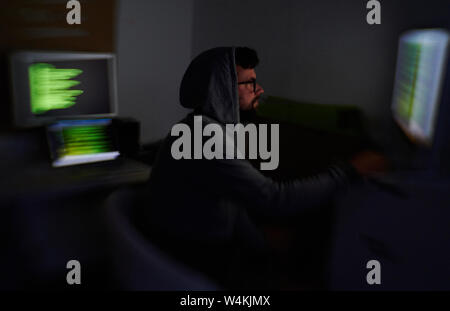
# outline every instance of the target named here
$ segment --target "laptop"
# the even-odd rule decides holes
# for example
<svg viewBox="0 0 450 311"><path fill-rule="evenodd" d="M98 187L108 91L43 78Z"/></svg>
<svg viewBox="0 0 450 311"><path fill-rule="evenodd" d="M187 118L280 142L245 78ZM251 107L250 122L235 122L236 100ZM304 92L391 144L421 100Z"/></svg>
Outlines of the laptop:
<svg viewBox="0 0 450 311"><path fill-rule="evenodd" d="M67 120L55 122L47 126L47 138L50 150L50 154L53 167L57 167L70 166L97 162L112 161L118 158L120 154L114 129L112 123L112 119L94 119L92 120Z"/></svg>

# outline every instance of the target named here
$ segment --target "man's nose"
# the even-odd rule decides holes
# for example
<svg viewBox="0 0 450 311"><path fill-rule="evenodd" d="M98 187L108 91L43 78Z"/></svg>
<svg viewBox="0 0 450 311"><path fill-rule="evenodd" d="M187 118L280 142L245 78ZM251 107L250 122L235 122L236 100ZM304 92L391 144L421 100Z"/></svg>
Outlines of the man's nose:
<svg viewBox="0 0 450 311"><path fill-rule="evenodd" d="M264 93L264 88L263 90L262 86L257 83L256 85L256 89L255 94L259 95L260 94Z"/></svg>

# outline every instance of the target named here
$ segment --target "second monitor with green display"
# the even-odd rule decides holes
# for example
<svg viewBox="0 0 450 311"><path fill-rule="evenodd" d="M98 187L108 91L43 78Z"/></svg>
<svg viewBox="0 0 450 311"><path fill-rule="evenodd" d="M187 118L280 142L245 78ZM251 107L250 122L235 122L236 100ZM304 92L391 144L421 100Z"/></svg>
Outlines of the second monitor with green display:
<svg viewBox="0 0 450 311"><path fill-rule="evenodd" d="M116 67L114 54L93 53L41 52L28 51L14 53L11 57L11 69L14 106L14 123L20 127L28 127L48 124L55 121L64 119L102 117L111 117L117 115Z"/></svg>

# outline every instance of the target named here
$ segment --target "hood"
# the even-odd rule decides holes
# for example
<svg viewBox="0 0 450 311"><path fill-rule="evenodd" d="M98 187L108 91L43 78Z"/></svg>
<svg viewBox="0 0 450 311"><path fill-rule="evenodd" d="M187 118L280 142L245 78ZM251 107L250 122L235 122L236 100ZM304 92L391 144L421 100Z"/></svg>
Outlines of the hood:
<svg viewBox="0 0 450 311"><path fill-rule="evenodd" d="M237 78L235 60L235 47L220 47L205 51L195 58L190 64L183 77L180 88L180 102L183 107L194 109L195 115L205 115L223 124L235 124L239 122L239 108L237 86Z"/></svg>

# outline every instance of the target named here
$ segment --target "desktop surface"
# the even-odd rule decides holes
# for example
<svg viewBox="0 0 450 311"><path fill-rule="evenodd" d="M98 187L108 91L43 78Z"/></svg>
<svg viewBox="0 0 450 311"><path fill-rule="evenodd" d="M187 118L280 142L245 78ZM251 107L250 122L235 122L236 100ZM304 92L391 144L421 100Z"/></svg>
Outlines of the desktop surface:
<svg viewBox="0 0 450 311"><path fill-rule="evenodd" d="M15 197L23 195L58 193L63 193L73 191L93 189L101 187L107 187L144 182L148 180L151 170L150 166L134 160L126 158L120 158L112 161L93 163L64 167L54 168L48 162L30 163L29 167L14 168L14 172L9 172L11 177L7 180L2 180L0 187L0 195L3 197Z"/></svg>
<svg viewBox="0 0 450 311"><path fill-rule="evenodd" d="M442 179L432 175L406 172L378 179L395 189L391 191L389 187L381 186L379 182L367 181L353 187L344 195L337 200L336 214L330 270L331 274L330 288L336 290L450 290L450 265L450 252L448 246L450 242L450 196L447 191L450 187L450 180ZM379 260L381 267L381 285L367 285L366 276L369 271L365 266L369 260Z"/></svg>

